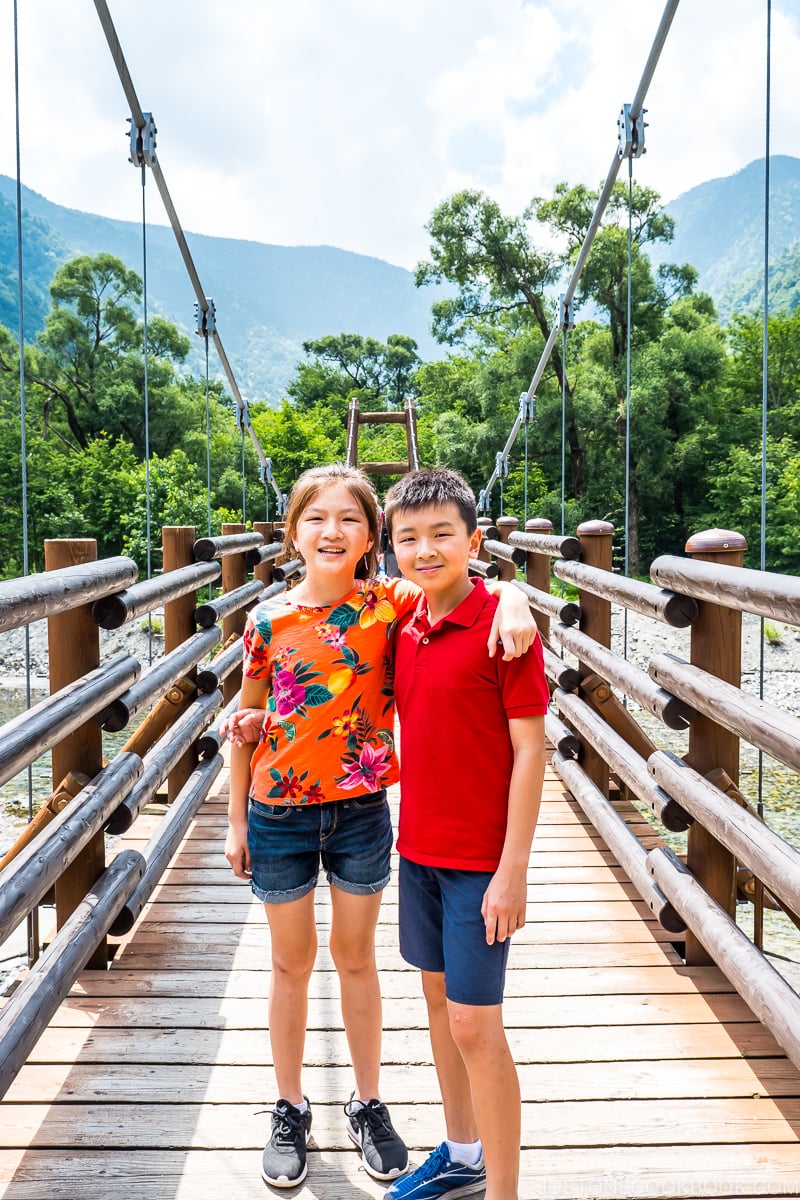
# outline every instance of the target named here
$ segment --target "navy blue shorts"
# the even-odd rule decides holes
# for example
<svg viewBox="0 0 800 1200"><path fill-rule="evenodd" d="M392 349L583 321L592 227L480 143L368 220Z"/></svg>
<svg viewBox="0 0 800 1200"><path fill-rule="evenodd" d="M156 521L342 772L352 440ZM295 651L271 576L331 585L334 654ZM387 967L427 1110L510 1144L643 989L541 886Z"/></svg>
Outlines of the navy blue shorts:
<svg viewBox="0 0 800 1200"><path fill-rule="evenodd" d="M372 894L382 891L390 879L390 857L393 840L391 821L386 790L322 804L291 805L264 804L251 798L248 821L248 845L251 861L251 885L253 893L264 903L286 903L303 897L316 887L321 862L330 884L352 894Z"/></svg>
<svg viewBox="0 0 800 1200"><path fill-rule="evenodd" d="M445 993L452 1002L473 1006L494 1005L502 1003L510 939L487 946L485 925L481 912L482 899L494 873L422 866L401 856L399 874L399 926L401 954L406 961L424 971L445 974Z"/></svg>

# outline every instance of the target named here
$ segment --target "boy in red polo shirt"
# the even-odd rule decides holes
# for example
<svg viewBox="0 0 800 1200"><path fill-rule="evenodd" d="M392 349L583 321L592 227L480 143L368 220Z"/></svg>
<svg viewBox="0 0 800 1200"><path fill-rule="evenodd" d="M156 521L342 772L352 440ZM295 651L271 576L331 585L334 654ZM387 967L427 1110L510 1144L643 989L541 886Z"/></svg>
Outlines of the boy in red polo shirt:
<svg viewBox="0 0 800 1200"><path fill-rule="evenodd" d="M519 1084L502 1023L502 997L510 938L525 922L527 864L540 803L544 764L544 717L549 699L539 638L525 656L508 661L486 656L486 641L496 604L480 580L470 580L467 564L480 542L474 496L463 478L448 469L438 468L409 473L386 495L385 518L401 572L425 591L417 610L404 623L396 636L395 691L401 726L401 797L399 834L400 946L403 957L422 971L433 1053L444 1105L447 1138L416 1171L392 1183L385 1200L432 1200L469 1195L486 1187L485 1200L518 1200L521 1108Z"/></svg>

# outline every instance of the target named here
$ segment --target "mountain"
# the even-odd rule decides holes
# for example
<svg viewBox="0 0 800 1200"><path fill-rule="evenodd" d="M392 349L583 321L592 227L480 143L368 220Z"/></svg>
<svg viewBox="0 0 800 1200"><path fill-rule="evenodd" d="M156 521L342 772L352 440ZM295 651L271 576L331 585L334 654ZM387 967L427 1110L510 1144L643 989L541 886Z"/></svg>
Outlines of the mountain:
<svg viewBox="0 0 800 1200"><path fill-rule="evenodd" d="M664 206L675 221L675 239L670 245L653 247L650 256L654 262L691 262L699 271L699 288L712 294L723 321L734 311L757 309L763 302L764 222L764 158L753 162L735 174L700 184ZM800 253L800 159L776 155L770 159L770 309L794 308L800 299L797 270Z"/></svg>
<svg viewBox="0 0 800 1200"><path fill-rule="evenodd" d="M303 354L301 342L333 333L355 332L384 341L390 333L408 334L417 340L422 358L441 357L442 350L429 334L430 307L438 289L416 290L411 272L382 260L326 246L287 247L187 233L187 240L206 294L215 301L218 327L241 390L250 399L278 399ZM47 287L57 266L75 255L108 251L142 274L142 238L139 224L101 217L56 205L29 189L22 188L26 339L30 340L41 327L48 305ZM186 333L194 333L194 294L170 227L147 225L148 310L167 317ZM15 181L0 175L0 323L16 332L18 320ZM196 375L204 372L204 353L200 338L193 339L194 348L188 365Z"/></svg>

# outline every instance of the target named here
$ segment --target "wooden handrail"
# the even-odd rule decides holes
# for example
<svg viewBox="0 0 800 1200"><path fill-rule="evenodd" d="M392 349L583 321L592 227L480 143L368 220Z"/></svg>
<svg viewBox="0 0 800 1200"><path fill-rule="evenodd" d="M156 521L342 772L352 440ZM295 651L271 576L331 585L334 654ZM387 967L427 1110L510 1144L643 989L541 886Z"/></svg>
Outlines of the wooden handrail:
<svg viewBox="0 0 800 1200"><path fill-rule="evenodd" d="M581 611L579 605L572 601L568 601L552 595L533 586L526 582L515 580L514 584L526 595L532 608L565 625L570 626L577 624L581 617Z"/></svg>
<svg viewBox="0 0 800 1200"><path fill-rule="evenodd" d="M113 732L123 729L137 712L148 706L171 685L188 674L204 656L212 650L220 640L221 634L218 626L198 631L181 645L155 662L129 689L119 695L94 718L105 730Z"/></svg>
<svg viewBox="0 0 800 1200"><path fill-rule="evenodd" d="M527 530L512 532L509 537L509 544L523 548L529 552L541 554L565 560L578 559L580 555L580 543L578 538L573 536L556 536L531 532Z"/></svg>
<svg viewBox="0 0 800 1200"><path fill-rule="evenodd" d="M0 874L0 944L44 896L92 838L104 825L110 815L141 775L143 768L142 760L136 755L126 753L119 755L92 780L78 795L39 835L32 840Z"/></svg>
<svg viewBox="0 0 800 1200"><path fill-rule="evenodd" d="M589 777L578 763L556 752L551 760L553 768L569 789L584 812L623 868L644 901L665 929L675 933L683 932L686 927L684 921L664 894L653 883L647 864L647 852L623 820L608 802L607 797Z"/></svg>
<svg viewBox="0 0 800 1200"><path fill-rule="evenodd" d="M681 558L674 556L660 556L653 561L650 570L651 578L660 585L720 605L792 624L800 624L800 577L756 570L734 565Z"/></svg>
<svg viewBox="0 0 800 1200"><path fill-rule="evenodd" d="M94 601L108 593L117 591L134 583L139 572L135 561L122 555L104 560L87 562L0 582L0 631L7 631Z"/></svg>
<svg viewBox="0 0 800 1200"><path fill-rule="evenodd" d="M767 1027L795 1065L800 1067L800 997L739 928L727 912L708 894L686 866L666 847L660 847L648 853L648 865L655 882L679 913L697 940L702 944L758 1018Z"/></svg>
<svg viewBox="0 0 800 1200"><path fill-rule="evenodd" d="M222 700L222 693L218 690L198 697L162 736L144 757L142 776L115 810L106 825L107 832L113 835L122 834L130 828L141 810L153 797L174 766L204 732L213 720Z"/></svg>
<svg viewBox="0 0 800 1200"><path fill-rule="evenodd" d="M220 577L221 569L219 562L207 563L193 563L137 584L119 593L106 596L93 604L92 617L100 627L108 630L119 628L130 620L192 593L205 584L213 583Z"/></svg>
<svg viewBox="0 0 800 1200"><path fill-rule="evenodd" d="M3 726L0 741L0 784L5 783L91 718L105 709L112 700L131 687L138 677L140 668L137 658L123 652L105 664L56 692Z"/></svg>
<svg viewBox="0 0 800 1200"><path fill-rule="evenodd" d="M119 854L106 869L71 915L27 976L20 984L0 1015L0 1098L4 1095L80 973L104 940L115 917L134 890L145 869L144 857L136 851L128 850Z"/></svg>
<svg viewBox="0 0 800 1200"><path fill-rule="evenodd" d="M765 884L778 899L795 913L800 912L800 853L758 818L669 751L659 751L648 761L648 770L653 778L684 810L701 823Z"/></svg>
<svg viewBox="0 0 800 1200"><path fill-rule="evenodd" d="M721 726L795 770L800 772L800 719L765 701L753 696L707 672L671 654L661 654L650 660L649 673L654 681Z"/></svg>
<svg viewBox="0 0 800 1200"><path fill-rule="evenodd" d="M681 699L671 694L652 680L646 672L605 647L598 644L585 634L562 625L555 625L552 630L553 637L566 649L575 655L595 672L630 696L670 728L685 729L690 725L695 715L694 710Z"/></svg>
<svg viewBox="0 0 800 1200"><path fill-rule="evenodd" d="M242 530L238 532L225 534L217 537L204 537L195 541L193 549L195 560L206 562L232 555L256 551L262 547L264 537L258 532L247 532Z"/></svg>
<svg viewBox="0 0 800 1200"><path fill-rule="evenodd" d="M648 770L648 762L635 752L626 741L609 726L580 697L557 690L554 694L553 699L560 711L597 752L604 755L610 768L627 787L646 804L667 829L677 832L686 831L692 820L667 792L655 784Z"/></svg>
<svg viewBox="0 0 800 1200"><path fill-rule="evenodd" d="M553 573L559 578L593 594L674 627L683 628L691 625L697 617L698 607L694 598L663 589L644 582L592 568L581 562L556 562L553 566Z"/></svg>

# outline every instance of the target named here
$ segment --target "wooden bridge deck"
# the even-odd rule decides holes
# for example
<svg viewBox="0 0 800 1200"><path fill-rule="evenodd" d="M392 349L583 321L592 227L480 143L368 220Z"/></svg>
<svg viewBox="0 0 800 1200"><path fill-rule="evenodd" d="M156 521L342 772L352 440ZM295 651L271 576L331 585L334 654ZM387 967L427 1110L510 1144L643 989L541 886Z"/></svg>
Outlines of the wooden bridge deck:
<svg viewBox="0 0 800 1200"><path fill-rule="evenodd" d="M549 773L529 874L529 922L512 949L505 1010L524 1098L521 1200L800 1196L800 1076L716 968L686 968L560 782ZM269 976L266 926L261 908L229 873L223 855L226 772L216 795L205 804L153 901L119 951L111 972L84 972L0 1107L0 1196L13 1200L174 1200L245 1200L270 1194L259 1176L259 1160L274 1095L265 1025ZM314 1134L308 1177L302 1188L284 1194L300 1200L382 1196L384 1189L365 1174L344 1133L341 1107L352 1082L331 960L323 947L313 980L305 1082L313 1104ZM377 940L385 1002L383 1094L417 1161L444 1135L417 974L404 966L396 948L396 892L389 887ZM317 893L321 925L326 921L327 887Z"/></svg>

